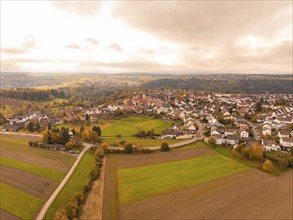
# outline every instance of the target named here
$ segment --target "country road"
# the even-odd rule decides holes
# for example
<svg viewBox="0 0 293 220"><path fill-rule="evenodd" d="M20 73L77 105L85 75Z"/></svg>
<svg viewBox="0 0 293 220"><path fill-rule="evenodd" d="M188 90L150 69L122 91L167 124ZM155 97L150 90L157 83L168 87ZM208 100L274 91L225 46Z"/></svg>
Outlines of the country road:
<svg viewBox="0 0 293 220"><path fill-rule="evenodd" d="M41 137L43 136L40 134L25 133L13 132L12 132L4 131L6 132L0 131L0 134L8 134L15 135L26 136Z"/></svg>
<svg viewBox="0 0 293 220"><path fill-rule="evenodd" d="M85 147L82 152L78 155L76 160L71 168L62 181L47 201L43 206L38 215L36 218L36 220L42 220L44 217L49 208L56 198L62 189L73 173L83 156L86 151L92 146L91 144L83 143L85 146Z"/></svg>

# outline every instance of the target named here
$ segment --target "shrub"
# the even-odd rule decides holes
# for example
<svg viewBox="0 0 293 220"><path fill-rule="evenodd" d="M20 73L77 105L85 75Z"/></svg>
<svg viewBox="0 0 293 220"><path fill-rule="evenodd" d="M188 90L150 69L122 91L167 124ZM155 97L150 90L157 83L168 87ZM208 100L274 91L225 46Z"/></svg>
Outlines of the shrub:
<svg viewBox="0 0 293 220"><path fill-rule="evenodd" d="M95 154L98 158L102 159L105 155L105 153L103 149L97 149L95 150Z"/></svg>
<svg viewBox="0 0 293 220"><path fill-rule="evenodd" d="M273 170L273 166L272 161L267 159L263 164L262 166L262 170L266 171L267 172L271 172Z"/></svg>
<svg viewBox="0 0 293 220"><path fill-rule="evenodd" d="M163 142L161 145L161 151L166 152L170 150L169 145L167 142Z"/></svg>
<svg viewBox="0 0 293 220"><path fill-rule="evenodd" d="M67 218L71 220L72 219L73 219L77 216L77 212L78 208L74 205L69 205L71 206L67 206L65 210Z"/></svg>
<svg viewBox="0 0 293 220"><path fill-rule="evenodd" d="M129 154L133 153L133 145L131 143L127 143L124 147L124 149L125 153Z"/></svg>

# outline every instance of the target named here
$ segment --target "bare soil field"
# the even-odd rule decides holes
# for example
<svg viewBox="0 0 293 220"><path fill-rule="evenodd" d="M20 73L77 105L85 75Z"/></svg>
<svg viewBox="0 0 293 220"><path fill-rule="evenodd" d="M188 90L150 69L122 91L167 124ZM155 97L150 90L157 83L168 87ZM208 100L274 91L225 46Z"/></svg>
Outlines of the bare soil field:
<svg viewBox="0 0 293 220"><path fill-rule="evenodd" d="M67 171L70 167L69 165L53 160L45 158L39 157L24 153L21 153L21 154L14 151L9 151L4 148L2 149L1 150L1 156L13 159L24 162L33 164L57 170L64 172L68 172Z"/></svg>
<svg viewBox="0 0 293 220"><path fill-rule="evenodd" d="M117 169L134 167L147 165L174 161L188 159L215 154L215 152L208 148L200 148L198 149L187 150L179 151L173 151L166 153L161 152L157 152L150 154L128 155L108 155L107 157L105 179L104 197L103 212L103 219L117 219L119 215L118 189L117 174Z"/></svg>
<svg viewBox="0 0 293 220"><path fill-rule="evenodd" d="M19 220L19 219L18 217L13 215L8 212L4 211L6 210L0 209L0 219L3 220Z"/></svg>
<svg viewBox="0 0 293 220"><path fill-rule="evenodd" d="M2 182L6 184L19 189L36 197L44 199L47 199L55 188L56 188L57 184L56 182L47 179L27 172L21 170L6 166L1 165L0 168L1 171L0 176L1 182Z"/></svg>
<svg viewBox="0 0 293 220"><path fill-rule="evenodd" d="M290 171L278 177L272 176L260 171L251 169L250 171L229 176L197 186L181 190L167 194L153 197L143 200L123 205L120 208L119 218L122 219L257 219L261 220L268 219L293 219L293 191L292 187L293 179L293 171Z"/></svg>

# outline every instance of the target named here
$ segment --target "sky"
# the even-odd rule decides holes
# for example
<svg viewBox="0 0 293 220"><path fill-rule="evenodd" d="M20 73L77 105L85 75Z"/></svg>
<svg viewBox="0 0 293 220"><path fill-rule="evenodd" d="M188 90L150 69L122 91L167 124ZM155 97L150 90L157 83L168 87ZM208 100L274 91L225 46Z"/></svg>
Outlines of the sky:
<svg viewBox="0 0 293 220"><path fill-rule="evenodd" d="M160 73L293 73L292 54L292 23L293 5L292 1L186 1L15 1L1 0L1 72L71 73L123 73L127 72Z"/></svg>

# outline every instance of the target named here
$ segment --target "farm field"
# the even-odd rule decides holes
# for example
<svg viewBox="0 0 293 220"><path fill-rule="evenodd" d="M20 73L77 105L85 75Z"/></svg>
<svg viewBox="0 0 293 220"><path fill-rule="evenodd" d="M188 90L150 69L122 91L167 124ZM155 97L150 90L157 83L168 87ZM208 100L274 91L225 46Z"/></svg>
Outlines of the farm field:
<svg viewBox="0 0 293 220"><path fill-rule="evenodd" d="M90 178L90 172L95 163L94 156L91 152L86 152L84 156L78 165L76 169L55 200L45 216L45 219L51 220L54 219L58 219L58 212L62 211L63 207L64 208L71 203L72 199L74 199L74 194L78 192L82 192L85 185L89 182Z"/></svg>
<svg viewBox="0 0 293 220"><path fill-rule="evenodd" d="M248 219L252 220L259 219L293 219L292 208L293 201L292 196L293 191L292 184L293 171L290 171L278 177L273 176L254 169L248 171L232 175L209 182L196 186L157 196L120 206L120 219L183 219Z"/></svg>
<svg viewBox="0 0 293 220"><path fill-rule="evenodd" d="M293 171L287 172L278 177L276 177L255 169L248 169L251 167L228 158L201 142L180 148L186 150L173 150L167 153L158 152L148 155L111 155L107 158L105 182L105 193L108 197L104 197L103 218L108 219L204 219L292 219L292 205L293 201L291 196L293 192L292 186L293 176ZM139 198L129 193L130 197L129 202L116 202L122 198L119 195L118 173L122 171L139 172L139 176L148 175L153 175L140 169L148 169L156 167L161 167L167 162L170 166L170 162L181 163L188 160L193 161L200 160L211 157L223 158L244 168L243 171L211 180L198 184L163 193L157 191L153 196L148 195L144 198ZM139 177L130 176L128 184L131 185L141 193L146 193L145 189L152 191L154 189L147 187L157 178L161 178L159 174L152 178L145 178L143 183ZM166 178L172 178L174 172L186 172L187 167L173 171L171 176L166 171L160 182L164 185L168 182L171 184L178 184L177 180L173 181L165 181ZM212 169L207 169L206 166L201 166L194 169L205 169L210 174L215 171ZM138 184L144 188L140 191ZM153 186L161 188L160 184ZM186 179L186 181L194 181L191 179ZM127 194L124 200L127 201ZM196 174L186 174L192 176ZM223 172L229 172L227 169ZM271 206L273 201L274 207ZM133 190L129 188L129 192Z"/></svg>
<svg viewBox="0 0 293 220"><path fill-rule="evenodd" d="M170 124L165 122L160 119L156 119L152 118L138 116L136 117L129 117L118 120L114 120L111 122L111 126L108 127L103 130L102 135L104 137L114 137L118 134L122 135L122 137L128 137L134 135L139 129L149 131L147 130L154 129L155 134L156 133L160 133L164 130L168 128L170 128Z"/></svg>
<svg viewBox="0 0 293 220"><path fill-rule="evenodd" d="M104 199L103 214L103 219L116 219L119 217L118 188L117 170L119 169L135 167L155 164L167 162L177 161L186 159L190 159L202 156L213 155L216 153L208 148L201 148L199 149L186 150L178 151L171 151L167 153L157 152L150 154L126 155L108 155L106 164L105 183L104 194L107 195Z"/></svg>
<svg viewBox="0 0 293 220"><path fill-rule="evenodd" d="M170 128L170 124L165 122L162 120L149 117L135 116L131 117L130 117L119 119L120 120L110 119L103 119L101 123L90 123L90 125L83 125L85 128L90 129L94 126L99 126L102 130L102 137L115 137L119 134L123 137L131 137L140 129L147 131L154 128L154 132L159 134L163 131L168 128ZM75 130L79 131L81 125L79 124L67 123L69 124L63 124L55 126L59 128L63 126L66 127L70 129L74 128Z"/></svg>
<svg viewBox="0 0 293 220"><path fill-rule="evenodd" d="M76 157L55 151L51 151L43 149L29 147L28 142L30 140L37 140L38 137L14 135L8 134L1 134L1 148L0 167L1 171L0 175L1 179L1 215L3 215L10 219L33 219L43 204L49 197L63 178Z"/></svg>
<svg viewBox="0 0 293 220"><path fill-rule="evenodd" d="M213 155L198 158L158 164L118 170L119 196L120 203L124 204L156 195L170 192L188 187L197 185L229 175L245 171L249 168L224 156L220 155Z"/></svg>

